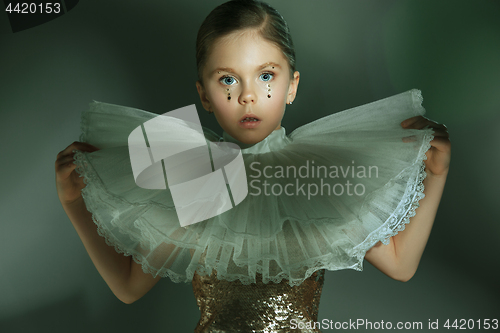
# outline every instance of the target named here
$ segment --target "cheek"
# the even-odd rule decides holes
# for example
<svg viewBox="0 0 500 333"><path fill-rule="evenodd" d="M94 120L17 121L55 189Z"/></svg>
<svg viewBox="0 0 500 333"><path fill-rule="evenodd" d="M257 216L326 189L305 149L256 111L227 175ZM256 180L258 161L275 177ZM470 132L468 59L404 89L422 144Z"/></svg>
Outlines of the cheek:
<svg viewBox="0 0 500 333"><path fill-rule="evenodd" d="M222 88L218 91L216 91L211 94L210 99L212 106L216 111L215 116L218 122L221 124L231 123L234 117L236 117L236 113L234 111L237 106L237 100L233 93L231 93L231 100L228 101L227 97L228 95L226 91Z"/></svg>
<svg viewBox="0 0 500 333"><path fill-rule="evenodd" d="M288 90L288 86L287 86L283 84L271 84L271 90L270 94L271 96L272 97L268 98L267 90L266 93L263 97L267 105L275 109L284 109L286 102L286 98Z"/></svg>
<svg viewBox="0 0 500 333"><path fill-rule="evenodd" d="M281 103L285 99L287 91L288 90L286 86L282 85L281 85L274 87L271 84L271 94L270 92L271 98L267 98L270 100L272 100L275 102L279 102Z"/></svg>
<svg viewBox="0 0 500 333"><path fill-rule="evenodd" d="M271 96L273 96L269 99L277 99L281 100L286 98L288 91L289 85L289 81L283 76L282 75L279 79L274 82L270 84L271 92ZM267 98L267 93L266 96Z"/></svg>
<svg viewBox="0 0 500 333"><path fill-rule="evenodd" d="M231 94L232 99L229 101L227 100L228 94L229 93L222 88L218 88L220 89L213 89L212 93L210 94L209 98L212 104L217 110L222 111L225 109L227 109L230 104L229 102L233 101L234 99L233 94Z"/></svg>
<svg viewBox="0 0 500 333"><path fill-rule="evenodd" d="M267 95L264 97L265 108L271 112L268 113L272 114L277 117L284 109L285 105L283 96L284 96L283 92L279 91L274 92L272 89L271 94L271 98L268 98Z"/></svg>

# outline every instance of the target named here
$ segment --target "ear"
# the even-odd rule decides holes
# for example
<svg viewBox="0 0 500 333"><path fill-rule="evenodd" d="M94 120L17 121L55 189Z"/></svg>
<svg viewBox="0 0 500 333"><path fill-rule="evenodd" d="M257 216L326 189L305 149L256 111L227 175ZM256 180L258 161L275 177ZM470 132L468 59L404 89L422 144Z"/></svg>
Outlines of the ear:
<svg viewBox="0 0 500 333"><path fill-rule="evenodd" d="M200 81L196 81L196 85L198 93L200 97L201 102L203 106L206 111L210 111L211 107L210 102L207 98L205 89L204 88Z"/></svg>
<svg viewBox="0 0 500 333"><path fill-rule="evenodd" d="M295 98L297 93L299 81L300 79L300 74L297 70L296 72L295 70L293 79L290 81L289 90L288 88L287 104L294 101Z"/></svg>

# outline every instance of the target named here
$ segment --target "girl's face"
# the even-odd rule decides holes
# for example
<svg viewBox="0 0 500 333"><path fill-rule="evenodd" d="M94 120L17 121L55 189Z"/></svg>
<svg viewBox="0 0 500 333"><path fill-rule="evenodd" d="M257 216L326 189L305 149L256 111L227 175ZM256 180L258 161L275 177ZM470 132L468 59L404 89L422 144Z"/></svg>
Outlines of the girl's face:
<svg viewBox="0 0 500 333"><path fill-rule="evenodd" d="M196 82L197 89L204 107L208 111L212 111L224 131L239 141L248 144L260 142L273 131L281 128L281 123L287 103L292 102L296 95L299 79L299 72L294 72L294 78L290 79L288 62L280 49L276 46L263 38L254 30L245 30L230 34L215 41L203 71L204 86ZM258 118L259 122L241 122L247 115Z"/></svg>

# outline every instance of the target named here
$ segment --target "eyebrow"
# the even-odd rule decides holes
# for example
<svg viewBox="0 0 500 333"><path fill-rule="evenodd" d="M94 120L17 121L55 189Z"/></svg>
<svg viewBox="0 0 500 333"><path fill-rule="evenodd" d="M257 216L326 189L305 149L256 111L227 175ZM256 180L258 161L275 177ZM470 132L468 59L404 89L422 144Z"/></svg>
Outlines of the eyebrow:
<svg viewBox="0 0 500 333"><path fill-rule="evenodd" d="M234 69L227 67L219 67L212 71L211 76L215 74L219 71L231 72L233 73L235 72ZM279 64L272 62L268 62L258 67L257 70L261 70L267 67L272 66L277 67L281 69L281 67Z"/></svg>

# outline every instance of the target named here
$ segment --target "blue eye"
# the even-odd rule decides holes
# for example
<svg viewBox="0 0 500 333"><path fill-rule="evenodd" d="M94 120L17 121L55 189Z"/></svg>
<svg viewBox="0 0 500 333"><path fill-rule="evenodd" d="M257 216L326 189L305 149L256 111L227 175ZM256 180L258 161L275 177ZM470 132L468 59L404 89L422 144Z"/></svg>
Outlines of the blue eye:
<svg viewBox="0 0 500 333"><path fill-rule="evenodd" d="M260 76L263 81L270 81L271 79L274 75L271 73L264 73Z"/></svg>
<svg viewBox="0 0 500 333"><path fill-rule="evenodd" d="M235 83L236 81L233 77L229 76L225 76L221 78L220 81L221 82L226 85L231 85Z"/></svg>

